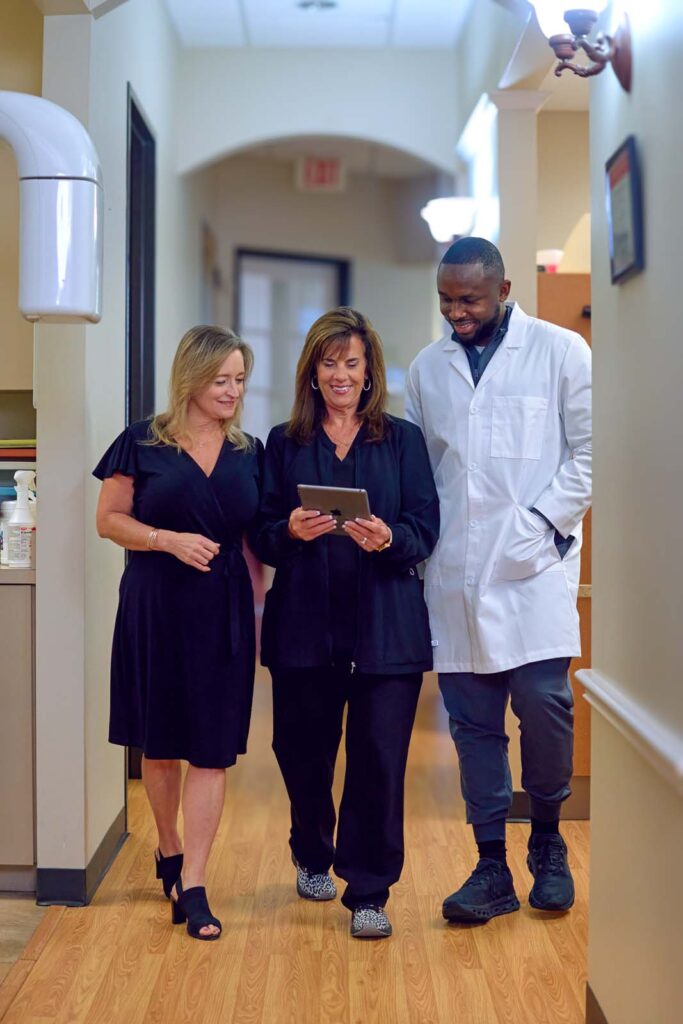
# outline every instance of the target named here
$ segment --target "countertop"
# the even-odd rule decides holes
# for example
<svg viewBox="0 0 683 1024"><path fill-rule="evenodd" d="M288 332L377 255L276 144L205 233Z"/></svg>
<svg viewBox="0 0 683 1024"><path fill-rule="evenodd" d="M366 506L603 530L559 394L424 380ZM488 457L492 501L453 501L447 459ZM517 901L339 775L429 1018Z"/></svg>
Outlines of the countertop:
<svg viewBox="0 0 683 1024"><path fill-rule="evenodd" d="M0 566L0 585L4 584L23 585L35 585L36 579L36 570L26 569L9 568L5 566Z"/></svg>

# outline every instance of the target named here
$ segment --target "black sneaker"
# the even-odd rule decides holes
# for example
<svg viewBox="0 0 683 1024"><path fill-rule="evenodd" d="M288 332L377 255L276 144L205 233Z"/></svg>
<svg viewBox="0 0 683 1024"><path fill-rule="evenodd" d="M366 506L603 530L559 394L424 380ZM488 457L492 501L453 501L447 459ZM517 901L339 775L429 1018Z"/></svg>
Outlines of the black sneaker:
<svg viewBox="0 0 683 1024"><path fill-rule="evenodd" d="M549 911L566 911L573 905L575 896L574 885L567 859L567 846L559 834L532 834L529 840L528 849L527 865L535 880L529 896L529 903L533 908Z"/></svg>
<svg viewBox="0 0 683 1024"><path fill-rule="evenodd" d="M482 857L471 875L461 888L448 897L443 904L443 917L449 921L472 922L485 922L496 916L516 911L521 907L515 893L512 876L508 866L492 859Z"/></svg>

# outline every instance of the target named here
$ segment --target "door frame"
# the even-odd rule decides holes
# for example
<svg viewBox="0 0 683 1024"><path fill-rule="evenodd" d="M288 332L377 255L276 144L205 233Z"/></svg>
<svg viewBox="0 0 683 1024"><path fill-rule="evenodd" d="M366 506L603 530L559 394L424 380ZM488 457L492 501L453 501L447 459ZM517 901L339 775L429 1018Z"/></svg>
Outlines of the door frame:
<svg viewBox="0 0 683 1024"><path fill-rule="evenodd" d="M156 211L156 141L147 117L129 81L127 87L127 150L125 332L125 425L154 412L155 395ZM142 750L129 746L126 750L126 777L141 779Z"/></svg>
<svg viewBox="0 0 683 1024"><path fill-rule="evenodd" d="M238 247L235 251L233 273L233 293L234 297L233 312L233 321L236 326L240 323L240 281L242 260L246 257L257 257L267 259L277 259L285 261L302 262L318 264L336 268L337 278L338 306L348 305L350 300L350 289L351 261L346 259L280 250L267 250L245 247Z"/></svg>

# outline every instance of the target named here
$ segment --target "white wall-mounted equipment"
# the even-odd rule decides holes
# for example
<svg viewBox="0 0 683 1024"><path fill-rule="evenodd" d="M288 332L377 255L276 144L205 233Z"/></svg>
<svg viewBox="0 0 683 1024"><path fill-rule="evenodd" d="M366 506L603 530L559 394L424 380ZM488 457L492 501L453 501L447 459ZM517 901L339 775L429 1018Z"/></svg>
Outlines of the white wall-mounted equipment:
<svg viewBox="0 0 683 1024"><path fill-rule="evenodd" d="M19 171L21 215L19 308L26 320L55 322L98 322L101 317L102 296L103 212L104 202L101 169L95 148L83 125L65 109L43 98L21 93L0 91L0 138L6 140L14 151Z"/></svg>

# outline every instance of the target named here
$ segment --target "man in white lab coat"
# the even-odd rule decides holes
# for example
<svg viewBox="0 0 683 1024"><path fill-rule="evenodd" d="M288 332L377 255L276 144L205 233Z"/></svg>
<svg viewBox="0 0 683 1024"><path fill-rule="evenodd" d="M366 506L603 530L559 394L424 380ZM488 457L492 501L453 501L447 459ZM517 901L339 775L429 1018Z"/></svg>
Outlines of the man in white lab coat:
<svg viewBox="0 0 683 1024"><path fill-rule="evenodd" d="M485 239L463 238L450 247L440 265L437 280L441 311L451 328L445 336L421 351L409 369L405 412L424 432L440 499L442 535L426 569L425 584L437 672L460 762L462 789L480 860L471 877L443 903L447 920L482 921L520 908L506 860L505 826L512 796L504 717L508 700L520 721L523 787L529 795L532 826L527 863L534 879L529 899L534 908L567 911L574 901L574 887L559 826L560 805L570 792L573 740L573 704L568 672L571 657L581 654L577 608L582 522L591 500L591 362L589 346L578 334L530 317L508 299L510 289L499 250Z"/></svg>

